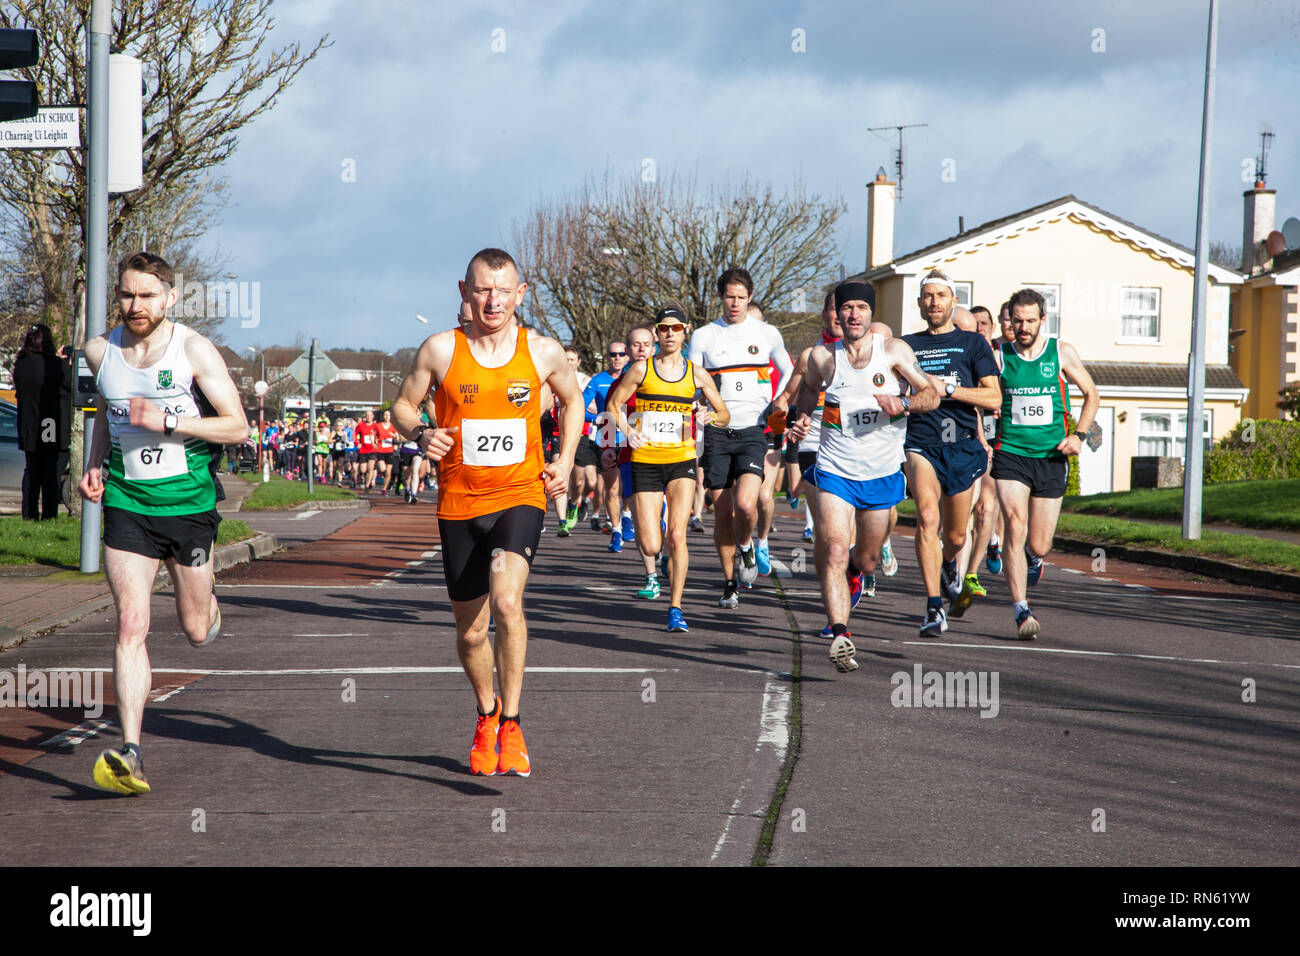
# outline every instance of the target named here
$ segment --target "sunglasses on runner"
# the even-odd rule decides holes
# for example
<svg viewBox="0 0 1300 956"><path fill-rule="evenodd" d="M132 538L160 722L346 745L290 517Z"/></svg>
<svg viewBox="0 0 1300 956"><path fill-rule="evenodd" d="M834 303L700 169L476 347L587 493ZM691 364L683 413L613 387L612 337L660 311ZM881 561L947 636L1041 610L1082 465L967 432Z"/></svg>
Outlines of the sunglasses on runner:
<svg viewBox="0 0 1300 956"><path fill-rule="evenodd" d="M608 357L618 357L627 355L627 351L614 352L612 351L607 353Z"/></svg>
<svg viewBox="0 0 1300 956"><path fill-rule="evenodd" d="M656 327L657 332L662 333L666 333L674 331L683 331L685 326L675 323L669 323L667 324L658 324Z"/></svg>

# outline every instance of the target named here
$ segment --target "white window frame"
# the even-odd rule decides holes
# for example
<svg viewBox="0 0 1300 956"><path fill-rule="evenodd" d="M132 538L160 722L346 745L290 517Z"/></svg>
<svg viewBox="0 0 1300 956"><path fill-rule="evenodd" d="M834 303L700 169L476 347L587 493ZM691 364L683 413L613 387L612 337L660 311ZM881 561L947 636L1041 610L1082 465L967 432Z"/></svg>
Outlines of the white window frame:
<svg viewBox="0 0 1300 956"><path fill-rule="evenodd" d="M1060 314L1061 286L1057 284L1033 283L1023 283L1021 287L1034 290L1042 294L1047 302L1047 312L1044 318L1048 337L1059 338L1060 330Z"/></svg>
<svg viewBox="0 0 1300 956"><path fill-rule="evenodd" d="M962 282L954 281L954 292L957 305L969 310L973 301L973 282Z"/></svg>
<svg viewBox="0 0 1300 956"><path fill-rule="evenodd" d="M1186 422L1188 411L1184 408L1169 407L1167 408L1139 408L1138 413L1137 446L1136 455L1140 457L1148 457L1150 453L1142 448L1143 440L1167 442L1168 454L1155 453L1160 457L1185 458ZM1143 430L1143 423L1148 417L1158 415L1171 417L1171 430L1153 433ZM1209 450L1213 441L1213 409L1207 408L1203 410L1204 420L1204 433L1205 450Z"/></svg>
<svg viewBox="0 0 1300 956"><path fill-rule="evenodd" d="M1144 345L1159 344L1160 340L1162 296L1162 290L1158 287L1133 287L1125 286L1121 288L1120 305L1120 333L1116 344L1140 344ZM1154 313L1126 313L1125 294L1130 291L1144 293L1155 293L1156 303ZM1154 318L1155 326L1155 334L1151 336L1133 336L1124 334L1124 324L1126 317L1131 316L1146 318Z"/></svg>

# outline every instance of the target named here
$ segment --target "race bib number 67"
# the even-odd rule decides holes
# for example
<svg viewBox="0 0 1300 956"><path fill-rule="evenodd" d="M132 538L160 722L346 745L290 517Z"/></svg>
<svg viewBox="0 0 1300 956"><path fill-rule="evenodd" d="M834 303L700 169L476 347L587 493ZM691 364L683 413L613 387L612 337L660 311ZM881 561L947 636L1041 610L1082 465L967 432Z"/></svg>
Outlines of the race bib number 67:
<svg viewBox="0 0 1300 956"><path fill-rule="evenodd" d="M461 422L462 454L464 464L481 467L502 467L520 463L524 460L526 447L526 423L524 419L473 419L463 418Z"/></svg>

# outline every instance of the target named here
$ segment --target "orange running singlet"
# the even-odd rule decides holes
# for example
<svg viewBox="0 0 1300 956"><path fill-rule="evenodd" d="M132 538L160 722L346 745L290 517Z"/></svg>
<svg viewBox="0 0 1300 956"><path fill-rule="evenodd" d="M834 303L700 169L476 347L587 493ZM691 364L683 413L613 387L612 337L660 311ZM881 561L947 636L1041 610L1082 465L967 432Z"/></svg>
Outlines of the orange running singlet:
<svg viewBox="0 0 1300 956"><path fill-rule="evenodd" d="M544 468L540 426L540 379L527 345L527 330L520 327L513 357L500 368L485 368L475 360L463 331L456 330L452 362L435 396L436 419L440 428L459 427L454 445L439 464L439 500L437 516L441 519L468 520L519 505L531 505L545 511L547 503L541 476Z"/></svg>

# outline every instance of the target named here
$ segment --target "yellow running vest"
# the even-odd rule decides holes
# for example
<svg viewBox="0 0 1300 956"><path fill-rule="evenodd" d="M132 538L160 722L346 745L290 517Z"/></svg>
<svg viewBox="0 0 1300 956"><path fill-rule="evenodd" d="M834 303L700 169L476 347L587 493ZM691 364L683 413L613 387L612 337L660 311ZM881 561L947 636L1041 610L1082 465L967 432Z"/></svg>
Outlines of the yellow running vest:
<svg viewBox="0 0 1300 956"><path fill-rule="evenodd" d="M691 431L693 398L696 390L692 364L683 357L684 372L679 380L667 381L660 376L653 358L649 360L643 382L637 387L635 411L629 417L629 423L648 439L647 443L632 451L633 463L670 464L695 459L696 447Z"/></svg>

